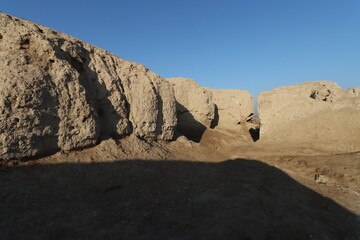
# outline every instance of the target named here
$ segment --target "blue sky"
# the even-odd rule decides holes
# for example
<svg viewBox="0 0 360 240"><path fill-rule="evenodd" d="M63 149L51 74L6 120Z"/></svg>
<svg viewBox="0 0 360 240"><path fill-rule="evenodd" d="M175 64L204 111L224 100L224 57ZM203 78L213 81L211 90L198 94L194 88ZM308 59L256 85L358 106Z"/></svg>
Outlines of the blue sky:
<svg viewBox="0 0 360 240"><path fill-rule="evenodd" d="M202 86L223 89L246 89L256 96L259 92L282 86L308 81L327 80L337 82L342 88L360 87L360 0L248 0L244 1L216 0L123 0L113 1L75 0L71 1L31 0L1 0L0 11L27 19L73 36L109 51L124 59L142 63L153 71L164 77L186 77L194 79Z"/></svg>

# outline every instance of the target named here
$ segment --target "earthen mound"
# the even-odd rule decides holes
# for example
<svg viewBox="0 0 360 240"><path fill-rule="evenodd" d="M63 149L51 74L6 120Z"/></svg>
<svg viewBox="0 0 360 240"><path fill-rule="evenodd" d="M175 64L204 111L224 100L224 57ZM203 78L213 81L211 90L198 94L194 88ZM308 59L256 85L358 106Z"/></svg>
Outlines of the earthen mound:
<svg viewBox="0 0 360 240"><path fill-rule="evenodd" d="M334 153L360 151L360 105L359 88L345 90L341 88L335 83L324 81L319 81L315 82L307 82L300 84L278 88L273 90L261 93L258 98L258 108L261 121L260 135L260 139L263 143L280 145L284 148L289 147L305 148L309 149L313 148Z"/></svg>
<svg viewBox="0 0 360 240"><path fill-rule="evenodd" d="M144 139L158 139L169 140L173 139L176 124L175 107L175 99L172 87L168 82L142 65L137 63L126 61L102 49L98 48L67 35L28 21L5 14L0 12L0 119L0 159L31 157L55 152L61 149L68 150L90 146L98 143L100 135L107 135L120 138L132 134Z"/></svg>

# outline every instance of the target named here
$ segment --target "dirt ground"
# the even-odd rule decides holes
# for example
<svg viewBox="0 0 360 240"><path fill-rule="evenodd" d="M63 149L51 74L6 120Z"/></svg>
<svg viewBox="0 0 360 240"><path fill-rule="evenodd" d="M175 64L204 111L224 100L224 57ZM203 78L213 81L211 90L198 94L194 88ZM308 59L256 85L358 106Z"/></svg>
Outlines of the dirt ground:
<svg viewBox="0 0 360 240"><path fill-rule="evenodd" d="M293 151L286 151L256 144L244 144L244 139L232 137L230 133L209 132L205 133L200 143L192 143L180 137L175 143L145 143L134 138L118 141L106 139L96 147L68 153L60 153L37 160L30 160L23 162L14 161L3 163L0 169L0 195L2 202L0 206L0 239L207 239L360 239L360 153L332 155L299 152L296 156Z"/></svg>

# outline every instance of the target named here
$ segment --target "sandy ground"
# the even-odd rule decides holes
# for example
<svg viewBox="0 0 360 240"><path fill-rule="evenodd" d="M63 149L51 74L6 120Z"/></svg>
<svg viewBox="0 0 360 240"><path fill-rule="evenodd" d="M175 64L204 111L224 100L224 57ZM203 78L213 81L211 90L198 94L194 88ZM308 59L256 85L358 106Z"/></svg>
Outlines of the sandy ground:
<svg viewBox="0 0 360 240"><path fill-rule="evenodd" d="M1 218L0 239L210 239L360 239L360 153L329 155L300 150L295 156L293 151L287 151L257 144L244 144L246 138L234 137L233 133L208 131L198 145L180 137L175 143L145 143L133 138L120 141L106 139L96 147L68 153L60 153L37 160L3 163L0 169Z"/></svg>

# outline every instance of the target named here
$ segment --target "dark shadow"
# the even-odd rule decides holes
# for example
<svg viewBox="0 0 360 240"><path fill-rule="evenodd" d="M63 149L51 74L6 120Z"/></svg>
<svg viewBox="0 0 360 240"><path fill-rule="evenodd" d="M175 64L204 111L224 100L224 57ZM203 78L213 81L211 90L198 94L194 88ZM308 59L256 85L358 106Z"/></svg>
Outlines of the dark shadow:
<svg viewBox="0 0 360 240"><path fill-rule="evenodd" d="M249 132L253 141L255 142L259 140L260 136L260 128L251 128L250 127Z"/></svg>
<svg viewBox="0 0 360 240"><path fill-rule="evenodd" d="M0 196L1 200L0 211L0 239L225 239L296 239L359 239L360 225L356 215L345 209L330 199L324 197L298 183L280 170L255 160L238 159L217 163L174 161L147 161L139 160L105 163L40 165L0 168Z"/></svg>
<svg viewBox="0 0 360 240"><path fill-rule="evenodd" d="M193 115L190 113L188 109L178 102L176 100L177 120L177 131L185 136L190 140L194 141L195 142L200 142L201 139L207 127L195 119Z"/></svg>
<svg viewBox="0 0 360 240"><path fill-rule="evenodd" d="M316 91L313 91L310 96L310 98L315 99L316 99Z"/></svg>
<svg viewBox="0 0 360 240"><path fill-rule="evenodd" d="M163 101L159 93L157 93L157 97L158 107L160 110L157 115L156 133L158 136L162 135L163 131L164 122L163 107Z"/></svg>
<svg viewBox="0 0 360 240"><path fill-rule="evenodd" d="M214 119L212 120L210 128L214 129L218 124L219 122L219 117L218 108L216 104L214 104L215 108L214 111L215 109L214 114Z"/></svg>

